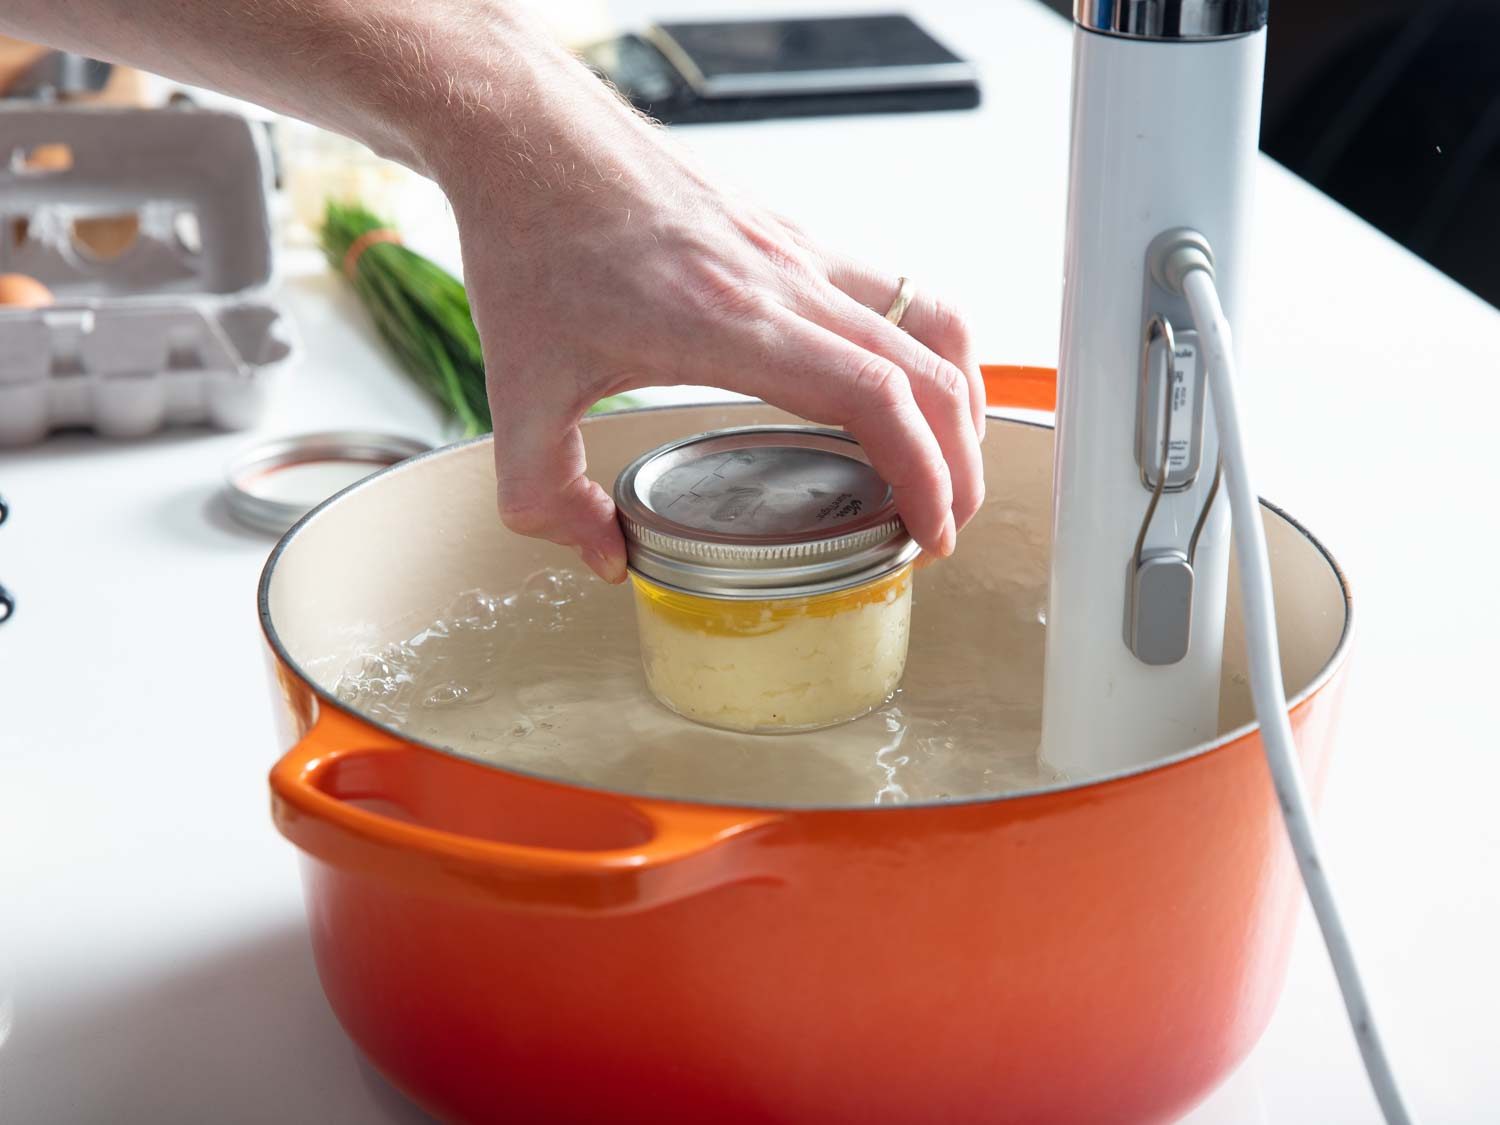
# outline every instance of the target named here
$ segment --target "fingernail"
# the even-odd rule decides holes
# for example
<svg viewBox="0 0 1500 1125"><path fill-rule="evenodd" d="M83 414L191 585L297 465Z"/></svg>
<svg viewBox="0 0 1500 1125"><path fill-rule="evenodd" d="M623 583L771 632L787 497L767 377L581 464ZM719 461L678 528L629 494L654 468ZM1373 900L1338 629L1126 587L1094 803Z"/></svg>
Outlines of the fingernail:
<svg viewBox="0 0 1500 1125"><path fill-rule="evenodd" d="M580 548L580 555L587 566L604 581L613 584L622 583L627 575L624 561L614 556L609 556L593 548Z"/></svg>
<svg viewBox="0 0 1500 1125"><path fill-rule="evenodd" d="M949 557L955 549L957 532L953 516L950 511L946 516L944 524L939 536L937 551L940 557Z"/></svg>

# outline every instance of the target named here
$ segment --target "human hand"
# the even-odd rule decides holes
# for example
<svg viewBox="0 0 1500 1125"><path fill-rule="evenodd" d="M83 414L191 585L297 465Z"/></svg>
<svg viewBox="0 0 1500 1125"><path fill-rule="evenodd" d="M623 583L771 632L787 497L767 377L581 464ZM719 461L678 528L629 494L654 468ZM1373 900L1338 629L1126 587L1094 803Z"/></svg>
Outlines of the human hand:
<svg viewBox="0 0 1500 1125"><path fill-rule="evenodd" d="M983 388L964 321L948 307L921 291L897 329L881 315L896 296L898 278L822 250L792 224L711 184L665 132L640 118L571 58L548 63L547 98L493 120L478 114L459 153L433 161L459 221L470 301L484 345L495 440L500 518L511 530L575 547L592 570L611 582L625 576L625 548L608 491L588 478L579 421L593 403L612 394L655 385L700 384L746 393L821 424L841 425L858 439L887 483L912 536L933 555L946 555L982 500Z"/></svg>

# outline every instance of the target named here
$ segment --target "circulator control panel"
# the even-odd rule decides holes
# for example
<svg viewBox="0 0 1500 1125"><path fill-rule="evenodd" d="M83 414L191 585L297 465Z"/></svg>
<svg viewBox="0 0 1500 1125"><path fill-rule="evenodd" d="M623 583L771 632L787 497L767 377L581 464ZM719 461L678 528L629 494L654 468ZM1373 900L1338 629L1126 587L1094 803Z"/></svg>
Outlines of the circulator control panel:
<svg viewBox="0 0 1500 1125"><path fill-rule="evenodd" d="M1201 360L1197 333L1189 330L1177 331L1172 337L1172 358L1169 365L1165 360L1169 334L1159 330L1153 335L1148 327L1148 340L1144 350L1137 408L1136 458L1146 490L1155 490L1164 452L1167 471L1164 492L1179 492L1193 485L1201 468L1204 440L1205 370Z"/></svg>

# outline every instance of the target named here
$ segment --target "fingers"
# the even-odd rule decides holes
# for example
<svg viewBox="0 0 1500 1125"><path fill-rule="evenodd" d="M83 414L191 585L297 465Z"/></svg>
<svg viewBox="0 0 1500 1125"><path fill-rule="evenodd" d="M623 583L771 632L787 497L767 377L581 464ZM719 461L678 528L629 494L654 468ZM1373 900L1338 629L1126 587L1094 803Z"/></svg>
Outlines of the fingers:
<svg viewBox="0 0 1500 1125"><path fill-rule="evenodd" d="M954 309L920 290L901 321L900 329L963 373L967 384L970 409L976 433L982 438L984 433L986 397L981 374L974 353L971 335L966 322ZM841 256L822 256L831 282L855 301L881 315L890 307L898 289L898 279Z"/></svg>
<svg viewBox="0 0 1500 1125"><path fill-rule="evenodd" d="M722 366L716 370L718 385L752 395L816 422L843 426L860 442L875 469L891 487L907 529L923 548L941 556L951 555L956 537L952 483L944 450L917 401L912 381L900 365L786 309L775 309L744 329L758 335L758 343L728 337ZM967 416L959 414L960 428L968 430ZM755 363L737 362L754 355Z"/></svg>
<svg viewBox="0 0 1500 1125"><path fill-rule="evenodd" d="M961 369L891 323L880 314L829 285L808 302L803 314L866 350L891 361L906 374L914 400L937 441L947 463L952 489L952 511L957 527L962 529L979 509L984 493L983 461L979 442L982 411L976 419L969 379ZM917 310L914 303L907 316Z"/></svg>
<svg viewBox="0 0 1500 1125"><path fill-rule="evenodd" d="M503 524L512 531L576 548L586 565L606 582L620 583L626 576L625 546L609 493L586 476L584 448L577 417L550 410L539 402L535 409L499 411L495 436L498 511Z"/></svg>

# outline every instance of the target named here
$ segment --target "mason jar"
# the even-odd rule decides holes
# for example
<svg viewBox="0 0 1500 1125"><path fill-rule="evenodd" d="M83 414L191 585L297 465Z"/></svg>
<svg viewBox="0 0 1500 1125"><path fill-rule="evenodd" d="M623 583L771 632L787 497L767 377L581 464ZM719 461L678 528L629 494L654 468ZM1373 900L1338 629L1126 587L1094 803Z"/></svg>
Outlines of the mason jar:
<svg viewBox="0 0 1500 1125"><path fill-rule="evenodd" d="M656 699L678 714L709 726L758 733L800 732L847 722L885 703L898 686L905 668L912 601L912 568L919 550L896 513L891 489L875 472L857 441L840 431L801 426L755 426L703 433L650 451L628 466L616 481L615 498L627 544L645 678Z"/></svg>

